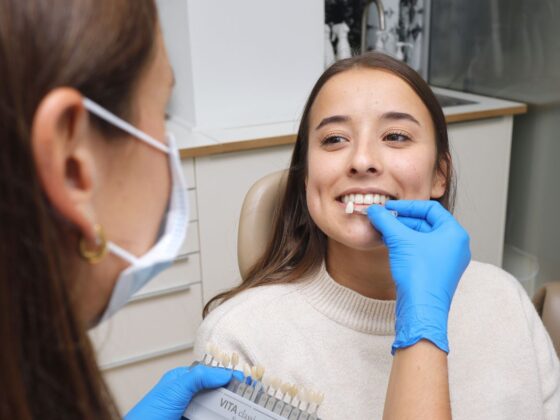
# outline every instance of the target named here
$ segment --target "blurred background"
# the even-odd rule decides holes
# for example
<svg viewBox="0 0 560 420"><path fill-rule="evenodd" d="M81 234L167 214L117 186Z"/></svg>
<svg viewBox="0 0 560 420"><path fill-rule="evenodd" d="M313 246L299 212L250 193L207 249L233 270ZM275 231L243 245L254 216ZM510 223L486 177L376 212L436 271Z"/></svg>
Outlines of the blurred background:
<svg viewBox="0 0 560 420"><path fill-rule="evenodd" d="M507 209L504 264L507 268L523 271L518 274L527 276L536 270L535 262L539 267L535 287L547 281L560 280L560 221L556 217L560 204L560 96L560 2L556 0L453 0L432 0L429 66L429 81L433 85L519 101L528 104L528 112L514 119Z"/></svg>

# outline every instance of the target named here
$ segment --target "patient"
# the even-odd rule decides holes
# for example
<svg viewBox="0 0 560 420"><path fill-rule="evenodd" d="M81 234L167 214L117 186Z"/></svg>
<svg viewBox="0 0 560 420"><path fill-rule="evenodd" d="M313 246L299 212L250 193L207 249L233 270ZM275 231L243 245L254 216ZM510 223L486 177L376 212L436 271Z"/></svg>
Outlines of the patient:
<svg viewBox="0 0 560 420"><path fill-rule="evenodd" d="M389 199L436 200L451 211L453 203L453 173L444 114L427 84L405 64L380 54L372 53L337 62L318 79L305 108L293 154L286 190L274 222L272 241L241 285L214 298L205 309L206 317L198 333L195 351L201 357L210 341L226 352L237 351L245 362L264 365L269 375L326 393L319 414L324 419L381 419L392 360L390 349L395 335L395 288L390 271L387 249L366 215L345 212L349 201L357 209L374 203L383 205ZM514 278L493 265L471 262L459 283L449 317L449 381L453 419L560 419L560 367L553 346L527 295Z"/></svg>

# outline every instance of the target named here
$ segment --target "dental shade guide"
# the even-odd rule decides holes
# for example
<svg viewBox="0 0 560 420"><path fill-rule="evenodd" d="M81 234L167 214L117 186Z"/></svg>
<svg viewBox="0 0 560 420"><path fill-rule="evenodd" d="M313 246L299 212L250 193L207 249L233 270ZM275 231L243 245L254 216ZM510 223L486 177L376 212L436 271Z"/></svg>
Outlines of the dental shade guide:
<svg viewBox="0 0 560 420"><path fill-rule="evenodd" d="M367 215L367 208L370 206L366 207L362 207L359 209L355 207L354 202L350 201L346 203L345 213L347 214L351 214L355 213L358 214ZM394 217L398 217L398 212L393 210L389 210L389 211Z"/></svg>
<svg viewBox="0 0 560 420"><path fill-rule="evenodd" d="M195 396L184 413L182 419L189 420L222 420L236 418L259 420L320 420L317 416L317 412L325 395L287 383L282 383L277 377L264 377L265 371L261 365L250 366L246 364L243 368L243 381L234 377L225 387L203 391ZM239 363L239 356L236 352L230 355L220 351L214 344L209 344L201 361L194 362L192 366L200 364L234 369Z"/></svg>

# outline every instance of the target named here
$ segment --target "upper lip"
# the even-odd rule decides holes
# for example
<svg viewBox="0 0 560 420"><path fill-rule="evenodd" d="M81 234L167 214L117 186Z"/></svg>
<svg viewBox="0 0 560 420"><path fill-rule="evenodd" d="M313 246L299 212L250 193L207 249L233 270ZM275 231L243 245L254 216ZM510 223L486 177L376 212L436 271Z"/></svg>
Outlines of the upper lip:
<svg viewBox="0 0 560 420"><path fill-rule="evenodd" d="M384 190L377 188L348 188L338 195L337 200L346 195L353 194L374 194L383 195L389 197L390 199L394 199L398 198L394 195Z"/></svg>

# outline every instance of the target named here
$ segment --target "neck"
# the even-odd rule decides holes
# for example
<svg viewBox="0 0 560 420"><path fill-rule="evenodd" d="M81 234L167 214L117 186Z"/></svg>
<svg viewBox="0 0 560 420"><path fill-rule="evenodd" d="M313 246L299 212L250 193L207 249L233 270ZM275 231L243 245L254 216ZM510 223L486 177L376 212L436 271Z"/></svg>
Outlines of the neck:
<svg viewBox="0 0 560 420"><path fill-rule="evenodd" d="M339 284L353 290L362 295L371 298L381 300L392 300L396 299L396 291L394 282L391 275L387 248L384 246L379 246L372 250L364 251L353 249L335 241L329 239L327 249L326 268L331 277Z"/></svg>

